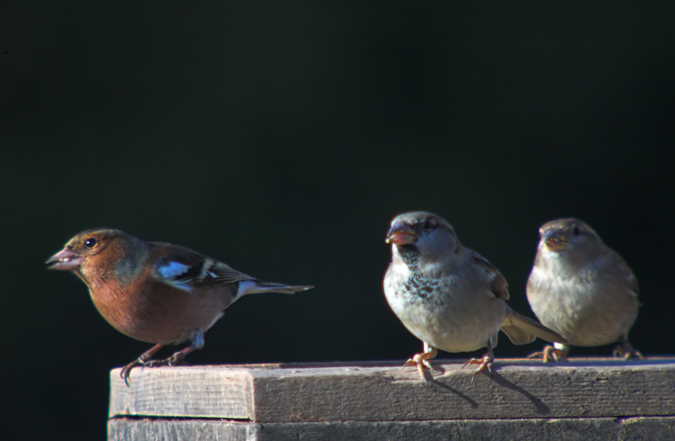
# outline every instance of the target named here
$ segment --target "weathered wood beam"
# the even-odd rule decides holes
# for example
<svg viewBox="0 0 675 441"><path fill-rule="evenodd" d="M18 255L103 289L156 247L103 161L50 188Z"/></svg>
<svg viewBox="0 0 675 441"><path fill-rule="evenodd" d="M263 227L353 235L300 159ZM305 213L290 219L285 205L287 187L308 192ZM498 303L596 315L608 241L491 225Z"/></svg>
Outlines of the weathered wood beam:
<svg viewBox="0 0 675 441"><path fill-rule="evenodd" d="M392 362L203 366L134 369L127 387L116 369L111 372L110 418L140 417L213 418L261 423L360 422L409 422L475 419L523 419L658 417L675 416L675 357L651 358L628 362L611 359L573 359L569 362L545 365L534 360L502 359L496 362L493 376L483 375L471 383L472 368L462 369L463 360L435 360L433 387L425 387L414 369L401 370L401 362Z"/></svg>

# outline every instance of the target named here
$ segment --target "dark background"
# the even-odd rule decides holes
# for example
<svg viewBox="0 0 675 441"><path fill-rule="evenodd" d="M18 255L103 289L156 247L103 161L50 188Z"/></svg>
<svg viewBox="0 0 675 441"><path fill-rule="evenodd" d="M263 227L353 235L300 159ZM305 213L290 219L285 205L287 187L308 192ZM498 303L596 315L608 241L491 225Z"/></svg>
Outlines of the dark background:
<svg viewBox="0 0 675 441"><path fill-rule="evenodd" d="M207 335L205 348L188 358L194 365L256 362L404 359L422 347L387 309L380 284L390 253L383 240L392 216L415 208L436 212L453 224L462 242L490 259L510 281L513 308L531 315L523 292L542 222L573 215L587 221L631 264L641 283L644 307L631 335L634 345L648 355L673 353L672 327L673 197L675 185L671 152L675 130L675 36L674 3L499 1L181 2L41 2L0 5L0 183L2 190L1 310L3 399L14 415L5 412L0 437L9 439L105 438L109 369L127 363L150 346L119 335L94 311L84 285L72 275L46 271L43 262L75 233L94 226L118 227L144 239L177 242L219 259L244 272L270 281L316 284L316 290L294 296L252 296L239 301ZM496 357L521 356L541 347L542 342L515 348L503 337ZM611 346L574 353L609 355ZM472 354L455 354L462 361Z"/></svg>

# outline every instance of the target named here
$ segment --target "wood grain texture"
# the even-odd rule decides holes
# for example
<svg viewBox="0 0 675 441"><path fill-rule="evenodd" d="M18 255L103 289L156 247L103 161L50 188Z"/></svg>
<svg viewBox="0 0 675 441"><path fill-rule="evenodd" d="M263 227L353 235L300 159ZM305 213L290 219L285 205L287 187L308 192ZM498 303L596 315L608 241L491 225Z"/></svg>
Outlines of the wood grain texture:
<svg viewBox="0 0 675 441"><path fill-rule="evenodd" d="M273 423L249 423L218 420L191 420L133 419L121 418L110 420L108 426L108 440L113 441L142 441L155 439L185 441L219 440L224 441L315 441L347 440L356 441L413 440L494 441L518 440L523 441L559 440L572 441L597 441L670 440L675 430L675 417L641 417L623 419L605 418L549 419L505 420L466 420L387 422Z"/></svg>
<svg viewBox="0 0 675 441"><path fill-rule="evenodd" d="M517 359L496 361L494 375L483 375L471 384L472 369L461 369L462 362L446 360L434 363L434 388L424 387L414 369L401 371L402 362L375 362L359 363L216 366L170 367L133 370L128 388L119 377L119 368L111 372L110 417L149 416L201 418L222 418L267 423L353 421L409 421L463 419L576 418L650 416L675 416L675 358L667 357L627 362L611 359L574 359L570 362L544 365L540 362Z"/></svg>
<svg viewBox="0 0 675 441"><path fill-rule="evenodd" d="M252 405L252 379L247 369L232 369L210 366L186 368L182 367L172 368L134 369L128 388L120 376L120 369L116 369L111 372L111 390L109 416L122 415L162 416L219 417L225 416L235 419L248 419L254 412Z"/></svg>

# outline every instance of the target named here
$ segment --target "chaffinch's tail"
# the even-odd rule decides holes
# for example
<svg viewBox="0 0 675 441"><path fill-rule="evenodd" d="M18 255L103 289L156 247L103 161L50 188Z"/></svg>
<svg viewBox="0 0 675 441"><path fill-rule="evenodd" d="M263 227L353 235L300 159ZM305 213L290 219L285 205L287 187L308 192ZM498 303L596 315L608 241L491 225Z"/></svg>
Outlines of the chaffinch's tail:
<svg viewBox="0 0 675 441"><path fill-rule="evenodd" d="M250 294L268 293L273 292L285 294L292 294L309 290L314 288L314 286L308 285L289 285L271 282L266 282L255 280L246 280L238 282L240 283L238 296Z"/></svg>

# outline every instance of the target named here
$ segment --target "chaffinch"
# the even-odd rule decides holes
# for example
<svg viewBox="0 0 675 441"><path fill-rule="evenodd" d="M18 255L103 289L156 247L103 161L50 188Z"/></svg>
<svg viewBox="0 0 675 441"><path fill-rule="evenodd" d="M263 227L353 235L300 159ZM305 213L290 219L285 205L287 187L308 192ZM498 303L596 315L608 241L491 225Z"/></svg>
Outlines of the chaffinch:
<svg viewBox="0 0 675 441"><path fill-rule="evenodd" d="M567 357L571 346L597 346L620 342L613 354L628 359L642 356L628 341L628 332L637 318L639 305L637 279L630 268L620 255L606 245L589 225L577 219L565 218L549 222L540 227L540 239L536 256L527 284L527 296L532 309L541 322L560 333L568 340L569 344L556 343L554 347L546 346L542 352L535 353L530 357L542 357L544 362L563 360Z"/></svg>
<svg viewBox="0 0 675 441"><path fill-rule="evenodd" d="M472 359L464 364L478 364L472 381L485 370L491 372L494 357L493 348L497 346L498 331L503 331L515 345L520 345L532 342L537 337L550 341L566 341L552 330L512 310L507 304L509 297L508 283L497 268L475 251L461 245L452 226L439 216L426 212L412 212L399 215L393 220L385 242L391 243L392 260L384 279L384 292L390 307L409 331L423 342L424 351L413 356L404 366L416 365L422 380L427 383L424 368L432 369L428 360L437 356L437 348L449 352L467 352L487 347L487 354L481 359Z"/></svg>
<svg viewBox="0 0 675 441"><path fill-rule="evenodd" d="M68 241L63 250L50 257L46 263L50 269L72 271L88 286L90 295L97 310L115 329L132 338L155 345L123 368L121 375L127 383L132 367L140 366L178 365L188 354L204 346L204 333L222 317L226 308L244 295L271 292L291 294L312 289L310 285L288 285L261 281L238 271L221 262L184 247L167 243L147 242L116 229L91 229L78 234ZM179 344L186 341L191 343L165 360L150 360L164 345Z"/></svg>

